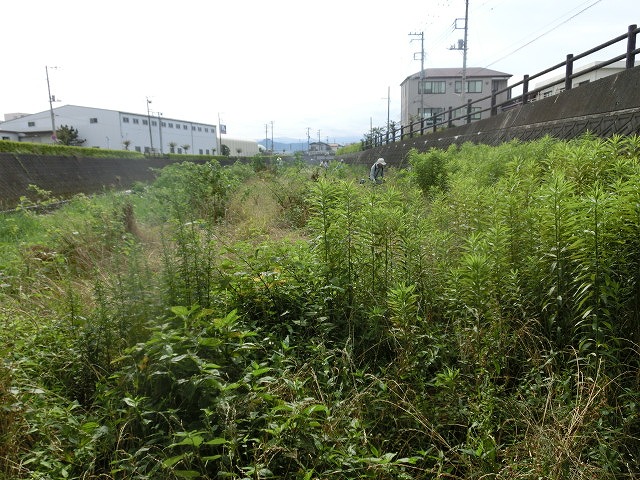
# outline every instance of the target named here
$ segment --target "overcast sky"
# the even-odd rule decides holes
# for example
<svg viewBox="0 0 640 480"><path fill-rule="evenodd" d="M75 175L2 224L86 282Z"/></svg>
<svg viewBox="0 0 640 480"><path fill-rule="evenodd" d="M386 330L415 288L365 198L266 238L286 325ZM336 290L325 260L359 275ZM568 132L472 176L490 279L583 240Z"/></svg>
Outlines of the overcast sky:
<svg viewBox="0 0 640 480"><path fill-rule="evenodd" d="M385 126L388 112L391 120L400 120L400 85L407 76L420 71L421 36L411 34L424 32L425 68L462 66L463 52L448 48L464 35L465 0L401 0L376 2L371 0L172 0L30 0L3 2L0 21L2 73L0 77L0 115L16 112L35 113L49 109L46 76L47 66L52 94L61 101L53 106L69 104L146 114L148 96L152 113L183 120L226 125L230 137L260 139L273 136L279 138L330 140L347 136L361 138L371 126ZM627 31L628 25L640 23L639 0L469 0L467 67L485 67L512 74L514 82L563 61L568 53L578 54ZM623 53L626 43L621 42L616 53ZM605 58L595 55L590 62Z"/></svg>

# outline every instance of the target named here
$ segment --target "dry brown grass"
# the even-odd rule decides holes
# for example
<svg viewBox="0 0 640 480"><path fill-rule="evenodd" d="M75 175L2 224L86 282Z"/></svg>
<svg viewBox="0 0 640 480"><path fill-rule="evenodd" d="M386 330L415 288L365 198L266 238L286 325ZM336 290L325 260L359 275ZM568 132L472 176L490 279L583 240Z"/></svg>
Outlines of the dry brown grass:
<svg viewBox="0 0 640 480"><path fill-rule="evenodd" d="M284 211L278 201L277 194L283 192L275 192L269 188L274 185L271 180L258 177L254 177L234 193L228 204L225 221L219 232L221 236L227 237L229 242L238 241L250 241L258 243L266 239L280 241L300 240L304 237L301 232L292 229L284 224L283 219Z"/></svg>

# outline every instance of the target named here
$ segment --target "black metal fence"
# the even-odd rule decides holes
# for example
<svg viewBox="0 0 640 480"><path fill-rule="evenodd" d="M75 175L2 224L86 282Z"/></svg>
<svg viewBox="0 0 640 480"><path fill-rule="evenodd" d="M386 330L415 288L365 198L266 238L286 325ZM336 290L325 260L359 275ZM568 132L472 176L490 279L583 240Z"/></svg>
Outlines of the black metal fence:
<svg viewBox="0 0 640 480"><path fill-rule="evenodd" d="M640 48L636 48L636 38L640 29L634 24L629 26L627 32L593 48L577 55L567 54L566 60L533 75L524 75L522 80L501 90L493 90L491 95L474 100L469 99L466 103L454 108L450 106L446 113L439 113L429 117L425 117L413 123L396 127L392 126L386 131L369 135L362 141L364 150L371 148L436 131L440 128L448 128L453 127L455 121L462 120L466 123L471 123L474 117L481 117L483 113L490 112L490 116L495 116L500 111L504 111L534 101L539 92L563 83L565 91L572 89L573 79L608 66L625 59L625 68L629 69L635 67L635 56L640 53ZM574 74L574 62L626 40L626 48L625 52L607 60L599 62L590 68L582 69ZM538 88L529 90L529 82L564 67L564 77L558 80L547 83ZM474 105L484 102L490 98L490 107L479 110L472 110ZM508 100L501 102L497 101L498 96L506 92ZM522 94L513 97L511 92L522 87ZM457 115L453 112L465 112L461 115Z"/></svg>

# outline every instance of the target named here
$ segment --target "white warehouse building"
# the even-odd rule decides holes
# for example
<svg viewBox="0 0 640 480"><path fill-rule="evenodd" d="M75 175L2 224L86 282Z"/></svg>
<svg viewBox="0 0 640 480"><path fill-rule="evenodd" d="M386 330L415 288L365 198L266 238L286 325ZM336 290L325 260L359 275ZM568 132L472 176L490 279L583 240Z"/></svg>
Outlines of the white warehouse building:
<svg viewBox="0 0 640 480"><path fill-rule="evenodd" d="M200 123L147 114L140 114L96 108L67 105L34 114L5 114L5 121L0 123L0 139L7 140L41 143L54 143L53 134L53 125L57 129L64 125L75 128L78 132L79 138L85 140L81 146L117 150L129 150L147 153L183 153L209 155L219 154L216 125Z"/></svg>

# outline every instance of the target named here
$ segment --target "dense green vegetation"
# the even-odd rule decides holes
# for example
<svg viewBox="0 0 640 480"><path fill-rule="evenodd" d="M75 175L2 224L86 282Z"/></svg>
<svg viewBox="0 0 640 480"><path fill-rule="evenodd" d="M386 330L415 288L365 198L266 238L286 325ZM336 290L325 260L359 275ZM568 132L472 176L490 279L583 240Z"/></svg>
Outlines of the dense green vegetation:
<svg viewBox="0 0 640 480"><path fill-rule="evenodd" d="M32 143L28 142L17 142L5 140L0 140L0 152L45 155L68 156L105 157L132 158L144 158L143 154L138 152L121 150L112 150L89 147L84 147L73 145Z"/></svg>
<svg viewBox="0 0 640 480"><path fill-rule="evenodd" d="M103 149L94 147L84 147L77 145L61 143L55 144L49 144L26 142L19 142L4 140L0 140L0 152L7 153L30 154L56 156L94 157L103 158L145 158L145 154L136 151ZM163 157L169 158L181 161L194 161L201 162L208 159L213 160L220 160L228 158L221 155L217 156L213 155L181 154L164 153ZM77 130L65 126L64 130L60 130L67 143L73 141L77 136ZM76 133L69 133L71 129Z"/></svg>
<svg viewBox="0 0 640 480"><path fill-rule="evenodd" d="M640 477L640 137L601 139L586 137L573 141L512 142L496 147L465 145L409 155L409 170L390 169L384 185L358 184L366 169L336 164L320 175L305 166L178 164L165 168L154 185L139 185L130 196L113 194L93 199L78 197L62 209L40 217L23 208L0 219L0 349L0 479L186 479L357 479L612 479Z"/></svg>

